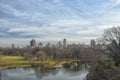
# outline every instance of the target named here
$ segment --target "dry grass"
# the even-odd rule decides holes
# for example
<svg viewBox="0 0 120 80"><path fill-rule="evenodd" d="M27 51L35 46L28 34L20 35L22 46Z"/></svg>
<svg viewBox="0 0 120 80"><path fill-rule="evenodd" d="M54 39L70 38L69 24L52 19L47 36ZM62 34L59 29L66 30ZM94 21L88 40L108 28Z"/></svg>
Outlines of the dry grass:
<svg viewBox="0 0 120 80"><path fill-rule="evenodd" d="M0 61L4 62L8 62L11 61L9 62L14 61L24 61L26 59L24 57L18 56L0 56Z"/></svg>

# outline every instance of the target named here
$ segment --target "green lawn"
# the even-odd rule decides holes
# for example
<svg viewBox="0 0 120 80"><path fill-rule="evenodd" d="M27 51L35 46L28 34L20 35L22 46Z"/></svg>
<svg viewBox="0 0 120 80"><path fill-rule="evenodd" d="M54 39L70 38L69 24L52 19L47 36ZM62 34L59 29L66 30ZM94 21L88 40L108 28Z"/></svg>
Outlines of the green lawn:
<svg viewBox="0 0 120 80"><path fill-rule="evenodd" d="M19 67L25 67L23 66L27 67L26 66L36 65L40 65L41 64L45 66L50 66L55 64L57 62L53 60L42 61L44 62L38 61L27 60L23 57L19 56L2 56L4 55L0 56L0 69L5 68Z"/></svg>
<svg viewBox="0 0 120 80"><path fill-rule="evenodd" d="M0 56L0 61L4 62L9 61L24 61L26 59L24 57L18 56L2 56L4 55Z"/></svg>
<svg viewBox="0 0 120 80"><path fill-rule="evenodd" d="M53 67L57 65L67 63L73 61L77 61L75 60L70 60L58 59L54 60L52 59L48 59L45 61L40 62L42 61L32 61L32 59L30 60L26 60L24 57L20 56L2 56L4 55L0 56L0 69L7 68L21 67L29 67L33 65L43 65L45 67Z"/></svg>

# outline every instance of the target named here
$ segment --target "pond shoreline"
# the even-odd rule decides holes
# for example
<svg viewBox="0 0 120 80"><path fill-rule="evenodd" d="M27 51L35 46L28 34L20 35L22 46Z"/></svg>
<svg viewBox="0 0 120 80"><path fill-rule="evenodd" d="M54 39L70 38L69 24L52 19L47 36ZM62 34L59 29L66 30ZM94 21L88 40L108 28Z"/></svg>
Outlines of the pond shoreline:
<svg viewBox="0 0 120 80"><path fill-rule="evenodd" d="M21 68L26 67L31 67L40 66L40 65L46 68L55 68L62 67L62 65L67 64L65 63L69 64L74 61L80 61L78 60L71 60L67 61L55 61L51 62L53 61L47 61L49 62L45 61L41 62L42 61L37 61L25 62L19 63L21 62L9 63L4 63L0 64L0 70L9 69L15 68L19 68L23 67Z"/></svg>
<svg viewBox="0 0 120 80"><path fill-rule="evenodd" d="M20 68L31 67L31 65L22 65L18 66L14 66L4 67L0 67L0 70L10 69L15 68Z"/></svg>

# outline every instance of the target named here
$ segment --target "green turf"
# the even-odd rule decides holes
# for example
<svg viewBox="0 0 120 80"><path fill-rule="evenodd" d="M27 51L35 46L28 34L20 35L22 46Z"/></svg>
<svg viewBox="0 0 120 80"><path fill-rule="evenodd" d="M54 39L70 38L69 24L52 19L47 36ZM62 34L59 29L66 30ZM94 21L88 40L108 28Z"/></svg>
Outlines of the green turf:
<svg viewBox="0 0 120 80"><path fill-rule="evenodd" d="M26 59L24 57L18 56L0 56L0 60L4 62L7 61L24 61Z"/></svg>
<svg viewBox="0 0 120 80"><path fill-rule="evenodd" d="M32 58L31 60L27 60L23 57L19 56L0 56L0 68L5 68L3 67L7 68L5 67L9 68L16 67L21 67L35 65L40 65L40 64L46 67L49 67L56 66L56 64L61 63L59 62L66 63L69 61L67 60L62 59L56 60L58 59L54 60L52 59L48 59L45 61L32 61ZM69 60L70 61L77 61L75 60Z"/></svg>

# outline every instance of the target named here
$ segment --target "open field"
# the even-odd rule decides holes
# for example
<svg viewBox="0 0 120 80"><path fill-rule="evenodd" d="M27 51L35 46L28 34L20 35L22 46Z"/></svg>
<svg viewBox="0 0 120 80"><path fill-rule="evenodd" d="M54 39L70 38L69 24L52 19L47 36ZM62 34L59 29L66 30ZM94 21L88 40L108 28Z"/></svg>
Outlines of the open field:
<svg viewBox="0 0 120 80"><path fill-rule="evenodd" d="M41 65L45 67L53 68L53 67L67 63L71 63L69 62L73 61L75 60L61 60L63 59L55 60L49 59L45 61L40 62L42 61L37 61L27 60L23 57L19 56L0 56L0 69L12 68L21 67L25 67L36 66Z"/></svg>
<svg viewBox="0 0 120 80"><path fill-rule="evenodd" d="M55 64L55 61L51 60L47 61L40 62L42 61L34 61L30 60L32 61L27 60L23 57L19 56L2 56L4 55L0 56L0 69L12 68L19 67L28 67L32 66L41 65L43 64L46 65L46 66Z"/></svg>
<svg viewBox="0 0 120 80"><path fill-rule="evenodd" d="M11 61L24 61L26 59L24 57L18 56L2 56L4 55L0 56L0 61L4 62Z"/></svg>

